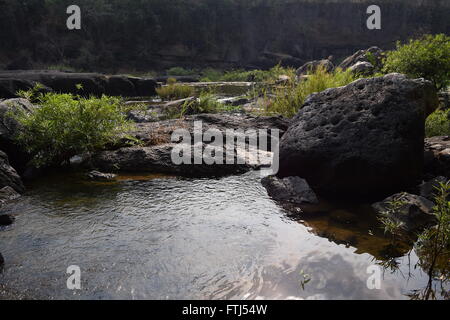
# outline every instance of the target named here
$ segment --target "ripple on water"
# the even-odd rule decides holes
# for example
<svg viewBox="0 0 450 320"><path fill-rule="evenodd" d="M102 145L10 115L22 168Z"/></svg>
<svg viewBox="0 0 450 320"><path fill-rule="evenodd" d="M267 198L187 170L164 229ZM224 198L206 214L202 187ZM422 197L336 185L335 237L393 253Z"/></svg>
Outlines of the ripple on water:
<svg viewBox="0 0 450 320"><path fill-rule="evenodd" d="M174 298L207 299L253 299L258 298L345 299L404 298L408 290L420 288L426 284L427 278L418 270L413 270L413 278L407 281L400 274L386 274L381 290L367 290L367 267L375 263L382 243L369 235L370 223L343 226L324 216L301 223L287 219L285 211L271 200L260 183L260 176L257 171L242 175L217 179L191 179L157 176L122 176L117 183L88 183L73 179L46 179L31 186L28 194L20 201L7 207L6 211L16 216L16 223L0 232L0 249L7 262L4 272L0 277L0 297L32 298L105 299L170 299ZM73 264L81 266L83 289L75 294L66 289L66 268ZM408 268L407 258L401 258L401 270ZM306 275L310 281L302 287ZM413 251L411 260L417 259Z"/></svg>

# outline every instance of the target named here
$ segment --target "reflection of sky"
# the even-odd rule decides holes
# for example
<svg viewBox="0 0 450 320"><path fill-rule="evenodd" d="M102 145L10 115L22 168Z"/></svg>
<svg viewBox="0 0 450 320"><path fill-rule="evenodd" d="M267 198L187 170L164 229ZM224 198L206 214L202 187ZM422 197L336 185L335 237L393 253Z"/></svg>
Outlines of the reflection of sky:
<svg viewBox="0 0 450 320"><path fill-rule="evenodd" d="M250 173L242 176L214 180L160 179L139 182L122 181L115 185L80 186L64 187L64 179L35 188L33 193L7 210L17 215L16 223L0 233L0 249L7 262L4 275L0 279L0 295L2 286L12 291L23 291L30 297L83 298L106 298L199 299L258 298L281 299L291 298L310 299L402 299L409 290L422 288L428 279L412 268L413 277L409 282L399 274L386 273L380 290L368 290L366 284L368 278L367 267L374 264L372 254L356 253L357 249L340 245L314 234L305 226L286 218L284 212L269 198L259 182L259 173ZM67 267L72 264L81 266L83 291L74 294L65 288ZM301 288L302 272L312 279ZM407 276L407 259L400 269Z"/></svg>

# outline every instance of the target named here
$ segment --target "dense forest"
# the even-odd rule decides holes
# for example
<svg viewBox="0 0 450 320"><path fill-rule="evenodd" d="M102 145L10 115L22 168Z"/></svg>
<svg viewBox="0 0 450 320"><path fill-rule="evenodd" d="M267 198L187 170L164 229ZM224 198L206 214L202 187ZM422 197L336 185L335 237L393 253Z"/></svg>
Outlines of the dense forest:
<svg viewBox="0 0 450 320"><path fill-rule="evenodd" d="M323 58L333 55L337 60L358 50L375 44L385 49L393 47L396 40L404 40L419 34L430 33L450 33L450 23L445 8L449 7L448 0L410 1L403 0L389 1L378 1L382 8L382 30L367 30L366 25L368 1L362 0L289 0L255 0L251 1L227 0L77 0L82 12L82 29L70 31L66 26L66 8L73 4L73 0L0 0L0 69L17 69L44 68L54 65L71 67L78 70L119 72L155 70L178 66L190 67L209 66L224 68L235 67L249 67L268 68L281 61L285 65L297 66L309 60Z"/></svg>

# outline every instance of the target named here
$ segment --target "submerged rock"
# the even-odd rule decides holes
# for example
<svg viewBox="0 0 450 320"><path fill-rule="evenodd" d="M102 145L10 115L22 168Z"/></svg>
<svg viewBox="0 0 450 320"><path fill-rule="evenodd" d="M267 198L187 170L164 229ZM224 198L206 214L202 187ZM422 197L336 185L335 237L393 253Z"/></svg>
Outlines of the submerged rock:
<svg viewBox="0 0 450 320"><path fill-rule="evenodd" d="M267 189L268 193L274 200L284 202L289 202L295 204L302 204L306 203L313 204L318 204L318 200L316 195L312 189L309 186L306 180L302 179L299 177L288 177L281 179L275 176L269 176L262 179L263 186Z"/></svg>
<svg viewBox="0 0 450 320"><path fill-rule="evenodd" d="M406 232L415 232L431 226L437 223L437 219L433 212L434 203L423 197L407 193L399 193L389 197L382 201L371 205L378 214L384 214L396 222L400 223L400 228Z"/></svg>
<svg viewBox="0 0 450 320"><path fill-rule="evenodd" d="M0 151L0 188L8 186L13 188L16 192L23 193L25 190L25 188L20 177L14 168L10 166L9 162L8 157L4 152Z"/></svg>
<svg viewBox="0 0 450 320"><path fill-rule="evenodd" d="M438 189L442 183L444 184L448 182L448 178L441 176L435 178L428 181L422 183L419 188L420 188L420 196L421 196L431 201L434 201L434 199L438 193Z"/></svg>
<svg viewBox="0 0 450 320"><path fill-rule="evenodd" d="M97 171L93 170L86 175L90 180L97 181L111 181L115 180L117 176L116 174L108 173L104 173Z"/></svg>
<svg viewBox="0 0 450 320"><path fill-rule="evenodd" d="M289 128L280 141L280 164L279 177L298 176L306 179L317 193L335 196L345 196L349 197L385 195L394 193L416 185L422 176L425 120L426 116L432 112L437 105L437 98L433 84L422 79L412 80L401 74L391 74L384 77L358 80L344 87L329 89L323 92L310 95L304 105L293 119Z"/></svg>

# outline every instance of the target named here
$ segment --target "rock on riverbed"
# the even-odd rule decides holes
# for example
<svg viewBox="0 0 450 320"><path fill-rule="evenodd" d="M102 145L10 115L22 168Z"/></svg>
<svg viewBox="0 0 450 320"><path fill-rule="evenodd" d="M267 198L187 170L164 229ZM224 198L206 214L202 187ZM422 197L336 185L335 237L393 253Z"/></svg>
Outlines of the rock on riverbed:
<svg viewBox="0 0 450 320"><path fill-rule="evenodd" d="M110 172L148 172L174 174L185 176L220 176L241 173L264 166L269 166L272 160L271 145L272 135L276 138L274 130L279 130L279 137L283 135L289 124L287 119L280 117L260 117L236 114L199 114L180 119L136 124L136 130L131 134L143 142L143 146L126 147L97 153L86 163L99 170ZM267 134L268 150L262 150L259 145L250 152L235 143L230 150L225 144L221 150L225 156L229 151L233 156L233 164L208 164L203 161L200 165L195 163L177 165L172 160L172 152L177 143L171 142L171 134L178 129L184 129L191 135L191 154L194 155L194 124L201 122L203 133L211 129L220 131L225 139L227 130L234 130L234 140L239 138L247 142L246 147L249 147L246 134L247 130L264 130ZM203 154L210 143L206 143L195 144Z"/></svg>
<svg viewBox="0 0 450 320"><path fill-rule="evenodd" d="M403 192L393 195L380 202L373 204L373 207L378 214L383 214L387 217L396 222L399 223L401 229L408 233L412 233L433 225L436 224L437 220L433 212L434 203L423 197Z"/></svg>
<svg viewBox="0 0 450 320"><path fill-rule="evenodd" d="M303 107L291 122L290 126L280 142L280 166L279 177L298 176L306 179L313 189L320 194L349 197L387 195L401 191L410 186L414 186L422 176L423 168L424 136L425 119L438 105L435 89L431 83L422 79L412 80L400 74L391 74L383 77L358 80L344 87L329 89L323 92L309 96Z"/></svg>

